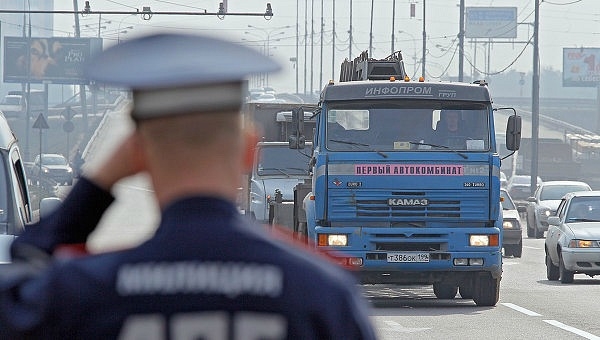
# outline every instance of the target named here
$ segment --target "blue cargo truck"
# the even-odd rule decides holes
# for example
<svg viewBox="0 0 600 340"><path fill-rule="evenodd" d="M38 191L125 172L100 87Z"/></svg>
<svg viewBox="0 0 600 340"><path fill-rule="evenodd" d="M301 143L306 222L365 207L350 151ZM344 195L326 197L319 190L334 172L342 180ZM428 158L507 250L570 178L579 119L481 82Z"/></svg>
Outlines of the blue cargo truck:
<svg viewBox="0 0 600 340"><path fill-rule="evenodd" d="M310 167L312 176L302 189L298 186L295 205L295 230L306 235L315 246L334 255L342 264L352 267L364 284L431 284L437 299L453 299L459 291L462 298L472 298L478 306L492 306L497 304L502 273L502 214L500 202L500 173L501 157L496 150L494 114L502 109L509 113L506 125L506 149L513 151L519 148L521 120L513 108L493 108L487 84L481 81L472 84L458 83L411 81L405 74L400 51L383 60L370 59L364 51L360 57L343 63L339 83L330 82L322 91L318 107L310 119L315 121ZM295 130L288 142L291 148L305 148L305 139L303 131L304 115L295 109L293 117Z"/></svg>

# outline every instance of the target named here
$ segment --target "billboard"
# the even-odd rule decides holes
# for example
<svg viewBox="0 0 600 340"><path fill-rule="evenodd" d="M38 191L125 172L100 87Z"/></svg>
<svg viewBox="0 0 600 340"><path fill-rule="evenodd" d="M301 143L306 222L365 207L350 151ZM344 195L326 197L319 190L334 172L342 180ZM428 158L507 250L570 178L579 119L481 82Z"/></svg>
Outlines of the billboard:
<svg viewBox="0 0 600 340"><path fill-rule="evenodd" d="M517 7L466 7L465 34L466 38L517 38Z"/></svg>
<svg viewBox="0 0 600 340"><path fill-rule="evenodd" d="M102 47L101 39L97 38L39 37L8 37L4 37L4 63L3 82L8 83L44 83L67 84L87 84L83 76L83 65L92 54L101 51Z"/></svg>
<svg viewBox="0 0 600 340"><path fill-rule="evenodd" d="M600 86L600 48L563 48L563 87L596 87Z"/></svg>

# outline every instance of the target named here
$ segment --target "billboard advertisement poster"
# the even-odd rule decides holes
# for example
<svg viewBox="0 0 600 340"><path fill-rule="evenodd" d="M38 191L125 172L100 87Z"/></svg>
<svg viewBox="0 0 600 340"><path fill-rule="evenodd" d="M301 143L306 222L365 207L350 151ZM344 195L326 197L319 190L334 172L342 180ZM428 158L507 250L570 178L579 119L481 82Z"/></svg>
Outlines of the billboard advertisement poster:
<svg viewBox="0 0 600 340"><path fill-rule="evenodd" d="M465 34L466 38L517 38L517 7L466 7Z"/></svg>
<svg viewBox="0 0 600 340"><path fill-rule="evenodd" d="M563 87L595 87L600 86L600 48L563 48Z"/></svg>
<svg viewBox="0 0 600 340"><path fill-rule="evenodd" d="M4 83L44 83L67 84L86 84L87 82L83 76L83 65L92 54L101 50L101 39L95 38L41 37L8 37L4 38Z"/></svg>

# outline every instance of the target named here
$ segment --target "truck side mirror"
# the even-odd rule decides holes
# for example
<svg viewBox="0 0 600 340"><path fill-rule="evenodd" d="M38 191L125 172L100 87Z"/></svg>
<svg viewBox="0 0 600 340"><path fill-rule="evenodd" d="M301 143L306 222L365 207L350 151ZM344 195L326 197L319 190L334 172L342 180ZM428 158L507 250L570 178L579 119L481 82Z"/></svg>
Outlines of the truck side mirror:
<svg viewBox="0 0 600 340"><path fill-rule="evenodd" d="M511 115L508 119L506 131L506 148L511 151L515 151L520 148L521 134L521 128L522 124L521 120L521 116L515 115Z"/></svg>
<svg viewBox="0 0 600 340"><path fill-rule="evenodd" d="M301 106L293 109L292 112L292 132L288 139L290 149L304 149L305 145L306 139L303 133L304 125L304 110Z"/></svg>

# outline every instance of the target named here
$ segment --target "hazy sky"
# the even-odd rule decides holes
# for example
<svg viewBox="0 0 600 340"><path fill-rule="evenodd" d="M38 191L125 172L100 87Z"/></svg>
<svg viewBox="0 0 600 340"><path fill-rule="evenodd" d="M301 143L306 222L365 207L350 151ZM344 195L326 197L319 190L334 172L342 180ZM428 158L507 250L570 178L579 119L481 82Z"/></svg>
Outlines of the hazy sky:
<svg viewBox="0 0 600 340"><path fill-rule="evenodd" d="M268 21L260 16L227 16L222 20L214 16L155 15L149 20L142 20L139 15L102 15L100 35L109 40L105 45L151 31L169 29L210 34L249 44L264 51L268 45L268 51L283 64L283 72L269 77L269 85L281 91L295 91L297 82L300 92L306 90L320 91L322 85L334 76L337 81L341 61L349 56L350 3L352 3L352 30L353 34L352 59L369 47L369 35L371 24L371 4L374 3L372 30L373 58L383 58L391 54L393 0L271 0L274 17ZM445 74L454 76L458 74L458 45L459 0L396 0L394 29L395 35L394 50L402 50L408 73L420 75L423 40L423 2L425 2L425 29L427 37L426 76L430 79L437 79ZM540 0L540 32L539 39L541 67L562 70L562 52L564 47L600 47L600 0ZM485 40L475 44L465 39L465 75L470 75L474 64L480 71L493 73L508 70L527 72L532 71L532 46L522 43L532 38L535 0L465 0L465 7L516 7L519 26L516 40L498 39L488 47ZM219 0L150 0L139 2L129 1L93 0L89 2L93 11L134 11L148 5L152 11L203 12L217 12ZM228 0L228 11L236 13L261 13L265 11L267 0ZM73 15L56 15L55 35L62 36L73 34ZM89 15L81 18L82 36L97 36L99 15ZM55 10L72 10L72 0L55 0ZM289 59L296 57L296 26L300 34L298 45L298 82L294 65ZM321 44L321 4L323 4L323 44ZM416 13L414 18L410 17L410 3L415 3ZM79 10L83 9L84 1L79 1ZM332 41L335 27L335 47ZM332 11L335 3L335 19ZM305 40L305 28L309 35ZM336 73L332 75L332 64Z"/></svg>

